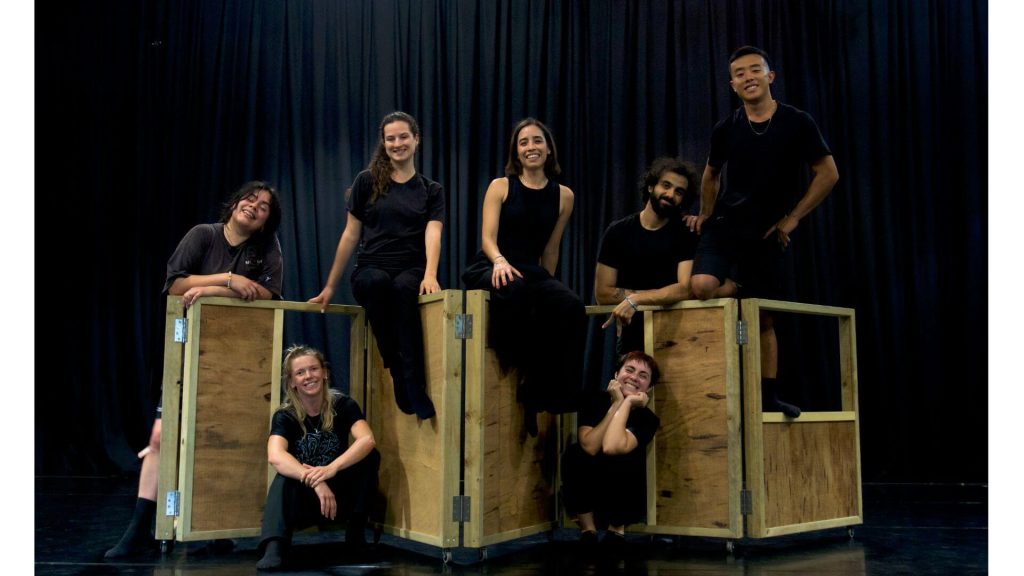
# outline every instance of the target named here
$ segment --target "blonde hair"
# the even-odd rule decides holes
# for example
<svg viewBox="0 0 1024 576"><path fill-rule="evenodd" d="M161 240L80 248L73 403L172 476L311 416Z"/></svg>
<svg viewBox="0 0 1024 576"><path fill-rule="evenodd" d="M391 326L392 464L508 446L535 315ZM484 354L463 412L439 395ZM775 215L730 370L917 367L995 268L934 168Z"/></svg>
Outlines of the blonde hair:
<svg viewBox="0 0 1024 576"><path fill-rule="evenodd" d="M334 412L333 407L333 398L341 393L333 391L329 386L329 377L330 371L323 355L319 350L302 344L295 344L287 349L282 364L281 383L285 393L285 400L277 410L290 411L298 421L304 437L307 433L304 421L307 415L296 391L290 384L293 363L295 359L304 356L311 356L317 359L323 371L323 380L320 393L320 407L321 431L329 431L333 429Z"/></svg>

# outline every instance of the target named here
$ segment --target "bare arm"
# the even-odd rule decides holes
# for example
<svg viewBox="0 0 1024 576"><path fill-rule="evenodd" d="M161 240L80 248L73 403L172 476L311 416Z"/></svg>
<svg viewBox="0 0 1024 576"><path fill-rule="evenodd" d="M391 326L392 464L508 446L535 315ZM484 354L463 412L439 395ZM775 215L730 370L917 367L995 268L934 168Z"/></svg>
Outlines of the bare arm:
<svg viewBox="0 0 1024 576"><path fill-rule="evenodd" d="M627 397L613 414L603 440L602 447L603 452L610 455L620 455L630 453L638 446L638 442L634 434L626 428L629 415L633 408L646 406L648 399L647 394L643 392Z"/></svg>
<svg viewBox="0 0 1024 576"><path fill-rule="evenodd" d="M428 294L438 292L440 289L437 279L437 272L440 254L441 240L441 236L443 225L441 221L436 220L432 220L427 223L424 237L426 256L426 265L423 279L420 285L420 294Z"/></svg>
<svg viewBox="0 0 1024 576"><path fill-rule="evenodd" d="M703 222L709 218L713 212L719 191L721 182L721 168L715 168L707 164L704 171L701 184L701 197L700 212L695 224L696 230L699 234L702 229Z"/></svg>
<svg viewBox="0 0 1024 576"><path fill-rule="evenodd" d="M183 295L183 303L187 308L202 296L215 296L239 298L249 301L261 299L271 299L274 295L260 284L240 274L223 273L204 275L193 275L176 278L168 290L169 295Z"/></svg>
<svg viewBox="0 0 1024 576"><path fill-rule="evenodd" d="M268 440L268 461L278 473L286 477L302 481L305 471L303 466L293 455L288 452L288 441L284 437L277 435L271 435Z"/></svg>
<svg viewBox="0 0 1024 576"><path fill-rule="evenodd" d="M580 426L578 429L578 436L579 442L584 451L591 455L595 455L601 452L603 443L613 417L624 401L619 382L613 379L608 386L608 391L612 398L612 404L598 425L593 427L587 426Z"/></svg>
<svg viewBox="0 0 1024 576"><path fill-rule="evenodd" d="M560 185L560 209L559 216L541 256L541 266L553 276L555 275L559 257L561 239L568 220L573 210L574 200L573 192L568 187Z"/></svg>
<svg viewBox="0 0 1024 576"><path fill-rule="evenodd" d="M303 480L306 485L314 488L321 483L333 477L340 471L350 467L364 459L375 448L375 438L366 420L360 419L351 426L350 431L355 441L340 455L326 466L309 468Z"/></svg>
<svg viewBox="0 0 1024 576"><path fill-rule="evenodd" d="M814 175L804 195L793 209L783 217L764 234L765 239L773 232L777 232L780 243L784 246L789 246L789 235L797 228L799 221L821 203L831 192L840 177L832 155L821 157L810 166Z"/></svg>
<svg viewBox="0 0 1024 576"><path fill-rule="evenodd" d="M606 305L617 304L623 301L626 296L632 293L632 291L617 287L618 277L618 270L598 262L595 269L595 280L594 284L595 296L595 301L600 305Z"/></svg>
<svg viewBox="0 0 1024 576"><path fill-rule="evenodd" d="M335 257L325 285L320 294L312 298L307 302L321 304L321 312L325 311L330 302L337 283L343 274L348 262L358 245L361 235L361 221L349 211L346 226L340 238L336 251Z"/></svg>
<svg viewBox="0 0 1024 576"><path fill-rule="evenodd" d="M599 304L618 304L601 328L610 327L613 322L617 322L617 332L621 332L621 325L629 324L639 305L670 305L693 296L690 290L690 277L693 261L686 260L678 263L677 270L677 282L657 289L634 291L613 286L617 276L617 270L598 263L595 281L595 293Z"/></svg>
<svg viewBox="0 0 1024 576"><path fill-rule="evenodd" d="M521 273L510 264L501 254L497 241L501 210L508 193L508 180L504 178L493 179L486 191L482 213L481 246L484 253L493 264L492 277L492 287L498 289L512 282L515 276L522 277Z"/></svg>

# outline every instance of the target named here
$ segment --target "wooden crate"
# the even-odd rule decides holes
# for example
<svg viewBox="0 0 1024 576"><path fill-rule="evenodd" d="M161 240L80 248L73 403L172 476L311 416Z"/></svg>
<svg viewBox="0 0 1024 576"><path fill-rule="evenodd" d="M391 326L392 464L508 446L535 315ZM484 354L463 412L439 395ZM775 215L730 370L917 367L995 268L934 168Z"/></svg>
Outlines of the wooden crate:
<svg viewBox="0 0 1024 576"><path fill-rule="evenodd" d="M447 290L420 298L426 363L428 369L427 388L438 414L427 422L400 412L395 404L392 379L382 365L372 337L369 371L369 418L382 455L381 487L388 504L382 528L387 533L442 548L445 559L455 547L478 548L555 528L554 478L558 452L557 417L541 413L538 418L539 435L535 438L525 437L522 408L515 400L514 375L501 376L494 352L486 345L488 292Z"/></svg>
<svg viewBox="0 0 1024 576"><path fill-rule="evenodd" d="M284 312L291 311L320 314L319 305L281 301L248 302L227 298L202 298L184 313L180 297L168 297L166 317L160 469L156 539L185 541L239 537L258 536L266 493L275 470L267 464L266 445L271 417L280 403L280 376ZM363 404L365 329L363 311L360 307L331 305L327 313L352 315L350 346L351 395Z"/></svg>
<svg viewBox="0 0 1024 576"><path fill-rule="evenodd" d="M462 292L454 290L445 290L437 293L420 297L420 311L424 334L427 392L435 407L436 416L426 421L402 412L397 408L391 376L384 367L374 338L369 336L367 416L381 454L380 489L387 502L382 527L384 532L403 538L444 548L459 546L459 524L452 516L452 501L459 493L461 431L461 379L462 341L455 335L455 320L462 312Z"/></svg>
<svg viewBox="0 0 1024 576"><path fill-rule="evenodd" d="M763 538L823 529L856 525L863 522L857 389L855 317L853 309L766 300L748 299L742 301L741 314L747 325L748 343L743 349L745 406L744 411L744 431L746 450L746 483L751 495L751 511L747 524L747 535L752 538ZM829 412L803 412L798 419L787 419L780 413L761 412L760 310L777 312L837 317L840 360L841 410Z"/></svg>
<svg viewBox="0 0 1024 576"><path fill-rule="evenodd" d="M640 307L644 312L645 352L655 358L661 370L661 379L651 391L649 406L660 418L661 426L647 449L647 525L630 525L630 531L665 534L739 538L744 530L741 509L742 473L742 439L740 431L740 378L739 349L736 339L737 306L734 299L702 301L685 301L670 307ZM607 315L614 306L589 306L588 315Z"/></svg>
<svg viewBox="0 0 1024 576"><path fill-rule="evenodd" d="M465 525L463 547L478 548L550 530L558 525L555 494L559 458L559 416L547 413L537 414L538 435L530 438L525 432L523 407L515 399L516 373L501 375L495 351L487 344L489 291L481 290L466 291L466 311L473 320L472 334L466 340L466 361L464 493L468 498L470 509L469 522Z"/></svg>

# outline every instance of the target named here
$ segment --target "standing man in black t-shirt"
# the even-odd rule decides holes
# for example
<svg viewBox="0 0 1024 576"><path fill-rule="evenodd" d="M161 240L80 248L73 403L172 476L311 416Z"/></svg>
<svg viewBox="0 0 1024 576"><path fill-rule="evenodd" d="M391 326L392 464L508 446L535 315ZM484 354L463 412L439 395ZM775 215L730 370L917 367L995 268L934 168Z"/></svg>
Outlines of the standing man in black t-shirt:
<svg viewBox="0 0 1024 576"><path fill-rule="evenodd" d="M595 299L598 304L617 306L602 328L616 324L618 339L617 350L619 355L635 350L644 350L642 317L633 318L639 305L670 305L693 296L688 285L698 237L684 225L680 218L681 210L698 187L695 169L687 162L678 159L662 157L654 161L641 180L642 210L612 223L602 237L595 274Z"/></svg>
<svg viewBox="0 0 1024 576"><path fill-rule="evenodd" d="M693 225L701 235L693 268L692 291L700 299L735 296L780 299L780 266L783 253L800 221L825 199L839 178L833 157L814 120L806 112L773 99L770 87L775 78L766 53L757 47L744 46L730 56L730 85L743 104L713 128L710 151L703 177L700 212ZM762 403L765 411L781 411L791 418L799 416L800 408L777 400L778 345L771 315L761 314ZM728 165L726 188L719 195L723 168ZM814 175L805 187L808 166Z"/></svg>

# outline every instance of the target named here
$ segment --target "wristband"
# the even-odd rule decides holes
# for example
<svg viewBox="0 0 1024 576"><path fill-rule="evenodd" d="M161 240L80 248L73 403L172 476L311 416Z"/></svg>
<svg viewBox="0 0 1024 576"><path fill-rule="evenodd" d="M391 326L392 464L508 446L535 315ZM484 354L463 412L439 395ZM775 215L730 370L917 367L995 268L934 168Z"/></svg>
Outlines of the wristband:
<svg viewBox="0 0 1024 576"><path fill-rule="evenodd" d="M637 311L637 307L635 303L631 300L631 298L627 295L624 300L631 306L634 311Z"/></svg>
<svg viewBox="0 0 1024 576"><path fill-rule="evenodd" d="M226 286L231 289L232 277L232 271L228 271L227 281Z"/></svg>

